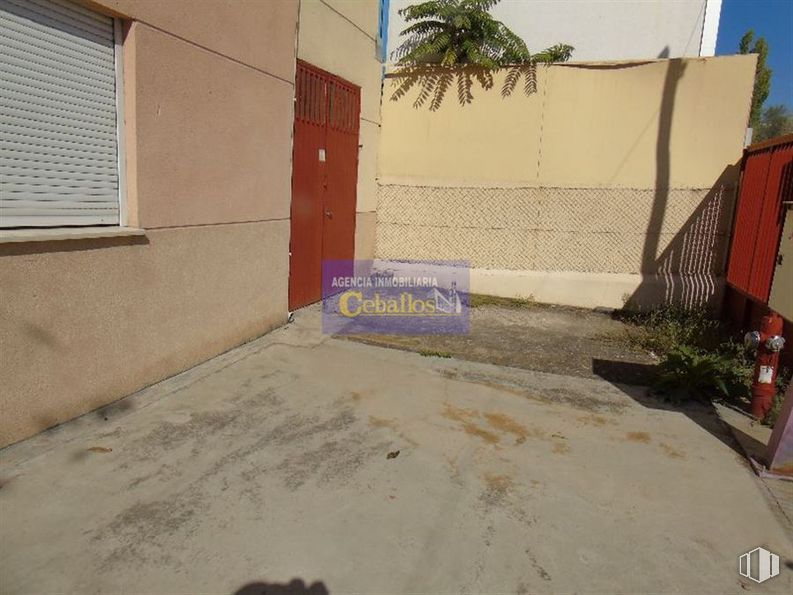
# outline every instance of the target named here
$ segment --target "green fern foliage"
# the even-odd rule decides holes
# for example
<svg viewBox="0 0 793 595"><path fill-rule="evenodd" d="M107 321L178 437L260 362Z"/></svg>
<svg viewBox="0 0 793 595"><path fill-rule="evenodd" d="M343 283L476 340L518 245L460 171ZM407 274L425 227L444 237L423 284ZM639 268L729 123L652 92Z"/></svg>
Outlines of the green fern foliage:
<svg viewBox="0 0 793 595"><path fill-rule="evenodd" d="M671 400L678 402L691 399L706 400L717 397L744 396L748 394L752 371L752 367L748 363L741 365L741 347L736 344L728 343L723 352L708 351L688 345L678 345L665 354L660 364L654 387L657 391L668 395Z"/></svg>

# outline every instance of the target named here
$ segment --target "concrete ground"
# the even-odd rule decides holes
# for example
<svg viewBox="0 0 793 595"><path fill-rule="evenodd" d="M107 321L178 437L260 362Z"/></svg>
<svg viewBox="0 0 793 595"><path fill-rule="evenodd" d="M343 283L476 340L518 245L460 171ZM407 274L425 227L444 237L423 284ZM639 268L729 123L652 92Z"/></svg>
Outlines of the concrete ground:
<svg viewBox="0 0 793 595"><path fill-rule="evenodd" d="M295 323L113 405L1 451L0 591L4 593L565 593L790 593L793 588L793 549L754 476L716 418L704 407L672 411L645 397L642 389L616 386L602 379L571 377L392 350L321 336L316 309L300 312ZM759 586L737 575L738 555L762 544L780 556L782 574Z"/></svg>
<svg viewBox="0 0 793 595"><path fill-rule="evenodd" d="M793 543L793 481L770 477L765 467L767 450L766 446L771 438L772 428L761 424L745 413L723 404L715 404L715 409L718 415L730 430L746 457L753 459L754 465L758 465L762 470L761 482L782 525L786 530L789 538Z"/></svg>

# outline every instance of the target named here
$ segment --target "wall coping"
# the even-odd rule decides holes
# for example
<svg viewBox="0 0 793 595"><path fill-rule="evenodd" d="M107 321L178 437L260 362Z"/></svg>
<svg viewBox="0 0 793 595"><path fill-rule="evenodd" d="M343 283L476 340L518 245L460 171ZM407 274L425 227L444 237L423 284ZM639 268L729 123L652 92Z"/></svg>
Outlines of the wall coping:
<svg viewBox="0 0 793 595"><path fill-rule="evenodd" d="M145 231L139 228L111 226L98 226L96 227L46 228L12 229L0 230L0 244L10 243L51 241L64 240L77 240L99 238L138 236L145 236Z"/></svg>

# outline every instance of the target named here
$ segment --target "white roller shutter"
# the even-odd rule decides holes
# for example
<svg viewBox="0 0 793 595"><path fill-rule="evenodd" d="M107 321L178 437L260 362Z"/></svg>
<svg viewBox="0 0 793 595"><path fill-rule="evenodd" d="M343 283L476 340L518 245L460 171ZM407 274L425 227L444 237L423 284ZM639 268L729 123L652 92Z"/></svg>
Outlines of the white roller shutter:
<svg viewBox="0 0 793 595"><path fill-rule="evenodd" d="M119 224L119 184L114 37L114 20L65 0L0 0L0 227L32 227L109 224Z"/></svg>

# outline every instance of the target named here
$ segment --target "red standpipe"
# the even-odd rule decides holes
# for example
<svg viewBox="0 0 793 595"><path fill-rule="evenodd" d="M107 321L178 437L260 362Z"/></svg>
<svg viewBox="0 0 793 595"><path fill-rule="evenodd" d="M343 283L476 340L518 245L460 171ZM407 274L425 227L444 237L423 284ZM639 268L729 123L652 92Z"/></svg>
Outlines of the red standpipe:
<svg viewBox="0 0 793 595"><path fill-rule="evenodd" d="M761 325L759 333L752 333L757 344L757 352L752 389L751 414L758 418L764 418L772 406L774 396L776 392L776 381L781 348L785 344L782 338L783 326L783 319L774 311L761 319Z"/></svg>

